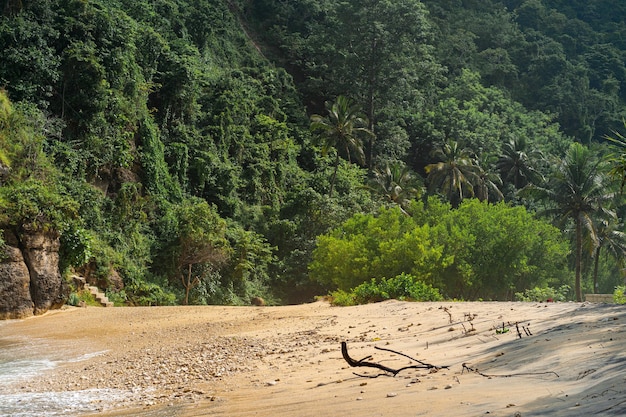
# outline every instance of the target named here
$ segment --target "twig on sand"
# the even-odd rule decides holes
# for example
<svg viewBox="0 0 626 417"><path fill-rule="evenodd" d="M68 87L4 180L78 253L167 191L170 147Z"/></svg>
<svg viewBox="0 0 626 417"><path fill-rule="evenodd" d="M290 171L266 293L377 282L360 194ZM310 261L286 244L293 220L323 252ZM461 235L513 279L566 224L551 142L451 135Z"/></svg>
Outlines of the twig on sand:
<svg viewBox="0 0 626 417"><path fill-rule="evenodd" d="M408 358L418 363L418 365L411 365L396 369L391 368L374 362L367 362L366 360L371 359L371 355L359 360L355 360L349 356L346 342L341 342L342 355L346 362L352 367L369 367L378 369L387 373L384 373L370 376L353 373L358 376L372 378L376 378L380 376L395 376L401 371L409 369L448 369L448 366L437 366L420 361L403 353L388 349L379 347L375 347L375 349L386 351Z"/></svg>
<svg viewBox="0 0 626 417"><path fill-rule="evenodd" d="M611 410L619 406L620 406L626 402L626 400L623 400L611 406L600 411L599 412L599 413L603 413ZM620 411L623 411L623 407L622 407Z"/></svg>
<svg viewBox="0 0 626 417"><path fill-rule="evenodd" d="M551 374L559 378L559 376L555 371L537 372L519 373L498 375L490 374L486 374L481 372L476 368L469 367L467 363L463 363L462 366L463 367L462 374L464 371L476 373L484 377L491 378L499 377L503 378L507 378L517 376L531 376Z"/></svg>

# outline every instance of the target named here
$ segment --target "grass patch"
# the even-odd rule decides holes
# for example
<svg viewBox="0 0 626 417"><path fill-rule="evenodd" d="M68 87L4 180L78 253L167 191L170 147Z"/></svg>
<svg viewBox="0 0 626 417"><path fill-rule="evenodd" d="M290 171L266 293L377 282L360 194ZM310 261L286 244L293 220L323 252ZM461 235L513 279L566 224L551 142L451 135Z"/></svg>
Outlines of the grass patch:
<svg viewBox="0 0 626 417"><path fill-rule="evenodd" d="M77 306L81 305L82 301L87 306L102 306L87 289L73 292L69 295L67 303L68 305Z"/></svg>

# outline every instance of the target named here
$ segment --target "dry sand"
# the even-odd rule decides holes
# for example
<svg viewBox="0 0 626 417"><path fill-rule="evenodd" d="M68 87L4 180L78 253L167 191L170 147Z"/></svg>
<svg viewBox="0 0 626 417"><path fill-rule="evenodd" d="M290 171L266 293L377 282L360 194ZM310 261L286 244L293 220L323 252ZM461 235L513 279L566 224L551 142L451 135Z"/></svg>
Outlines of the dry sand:
<svg viewBox="0 0 626 417"><path fill-rule="evenodd" d="M13 387L15 392L58 392L110 388L121 394L112 402L102 401L91 415L108 416L434 416L553 416L626 415L626 307L584 303L561 303L455 302L413 303L393 301L347 308L333 307L322 301L306 305L275 307L229 307L71 308L37 317L3 324L0 330L3 337L30 337L81 361L66 362L51 371ZM373 368L348 366L341 353L340 343L346 340L350 356L396 369L419 363L376 347L394 350L442 369L407 369L394 376L369 378L353 374L374 376L382 372ZM500 333L503 323L508 332Z"/></svg>

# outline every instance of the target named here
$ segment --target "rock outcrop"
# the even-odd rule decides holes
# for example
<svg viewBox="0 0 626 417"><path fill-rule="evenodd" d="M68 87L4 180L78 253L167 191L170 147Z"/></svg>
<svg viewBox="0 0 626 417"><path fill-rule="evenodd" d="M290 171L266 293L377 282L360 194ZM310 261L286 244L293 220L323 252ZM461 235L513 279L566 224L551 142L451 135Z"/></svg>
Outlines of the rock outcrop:
<svg viewBox="0 0 626 417"><path fill-rule="evenodd" d="M30 274L23 257L21 250L16 247L16 243L11 241L10 234L5 234L7 241L0 256L0 319L12 319L28 317L34 314L34 304L31 297L30 290Z"/></svg>
<svg viewBox="0 0 626 417"><path fill-rule="evenodd" d="M6 230L4 236L5 244L3 256L0 256L0 319L13 319L42 314L51 309L60 308L65 302L69 294L69 287L59 272L59 250L60 244L58 235L52 233L30 232L19 235Z"/></svg>

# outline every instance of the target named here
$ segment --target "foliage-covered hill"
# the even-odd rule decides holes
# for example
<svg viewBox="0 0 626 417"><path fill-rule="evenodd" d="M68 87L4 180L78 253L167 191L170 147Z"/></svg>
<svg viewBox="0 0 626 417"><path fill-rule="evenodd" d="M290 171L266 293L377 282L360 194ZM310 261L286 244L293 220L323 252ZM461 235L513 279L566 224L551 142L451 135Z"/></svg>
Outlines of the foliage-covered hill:
<svg viewBox="0 0 626 417"><path fill-rule="evenodd" d="M374 214L381 205L401 205L406 215L411 200L434 193L456 207L470 197L536 208L554 205L516 191L550 177L573 141L592 147L621 127L626 103L625 34L626 8L607 1L395 1L164 0L4 0L0 22L0 84L3 88L0 145L0 222L5 230L29 227L53 228L61 233L62 267L94 277L120 301L141 304L182 302L203 303L245 303L254 295L276 302L299 302L333 288L327 281L308 279L316 238L337 227L356 214ZM357 117L346 122L364 122L355 132L372 132L363 138L330 135L331 130L309 130L311 114L333 129L329 104L344 95ZM600 268L604 288L612 289L617 262L612 261ZM462 160L459 181L450 182L447 169ZM546 285L543 279L523 285ZM582 266L591 274L591 261ZM114 278L121 275L125 289Z"/></svg>

